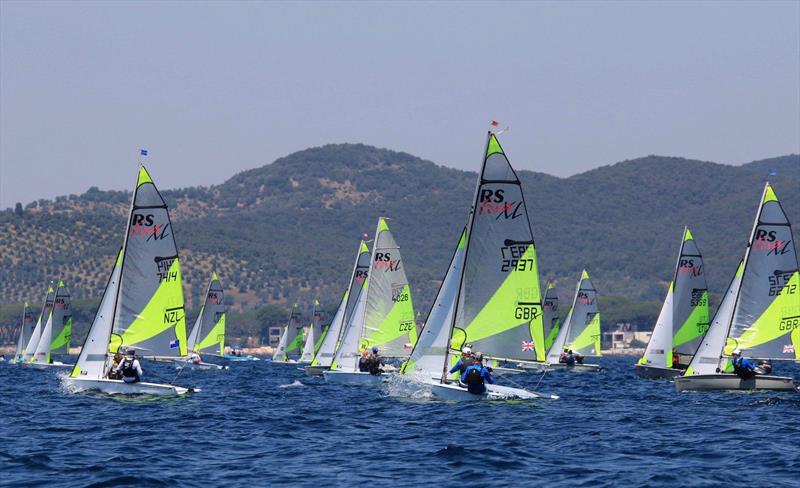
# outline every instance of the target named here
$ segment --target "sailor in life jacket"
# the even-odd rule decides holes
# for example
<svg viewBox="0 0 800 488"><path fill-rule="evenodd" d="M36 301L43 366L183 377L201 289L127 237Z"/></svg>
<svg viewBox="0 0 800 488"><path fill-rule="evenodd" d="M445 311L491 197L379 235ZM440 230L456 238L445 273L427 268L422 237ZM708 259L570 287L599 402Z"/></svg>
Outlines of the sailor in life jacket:
<svg viewBox="0 0 800 488"><path fill-rule="evenodd" d="M486 392L486 388L485 383L493 384L494 382L491 373L491 368L484 367L482 363L483 357L482 353L478 352L474 356L473 364L467 367L464 374L460 380L460 384L466 387L469 392L475 394L482 394Z"/></svg>
<svg viewBox="0 0 800 488"><path fill-rule="evenodd" d="M461 357L458 361L449 371L450 374L453 374L457 372L460 374L459 378L463 380L466 369L475 362L470 346L464 346L461 351L462 352Z"/></svg>
<svg viewBox="0 0 800 488"><path fill-rule="evenodd" d="M732 354L732 364L734 373L743 379L750 379L756 375L754 364L746 358L742 356L741 351L737 349Z"/></svg>
<svg viewBox="0 0 800 488"><path fill-rule="evenodd" d="M126 356L118 366L116 367L115 372L120 373L124 382L127 383L135 383L140 381L143 373L140 363L135 357L135 350L129 349Z"/></svg>
<svg viewBox="0 0 800 488"><path fill-rule="evenodd" d="M201 356L199 354L195 349L189 356L189 360L190 360L192 364L197 365L201 364L202 362Z"/></svg>

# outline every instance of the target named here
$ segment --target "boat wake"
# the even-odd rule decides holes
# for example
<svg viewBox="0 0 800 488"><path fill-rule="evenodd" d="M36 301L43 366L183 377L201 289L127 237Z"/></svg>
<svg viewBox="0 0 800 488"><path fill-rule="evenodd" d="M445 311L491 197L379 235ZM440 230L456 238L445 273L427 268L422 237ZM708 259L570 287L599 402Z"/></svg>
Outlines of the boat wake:
<svg viewBox="0 0 800 488"><path fill-rule="evenodd" d="M307 386L298 380L296 380L289 384L287 384L279 385L279 388L293 388L303 387Z"/></svg>

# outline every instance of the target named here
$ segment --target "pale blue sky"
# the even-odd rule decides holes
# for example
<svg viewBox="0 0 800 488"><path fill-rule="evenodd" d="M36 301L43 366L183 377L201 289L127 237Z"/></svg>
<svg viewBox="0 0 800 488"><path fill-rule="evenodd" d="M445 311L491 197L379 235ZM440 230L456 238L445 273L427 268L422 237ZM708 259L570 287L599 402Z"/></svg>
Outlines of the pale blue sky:
<svg viewBox="0 0 800 488"><path fill-rule="evenodd" d="M502 140L516 167L564 176L632 157L660 154L736 163L800 151L800 2L594 2L470 3L84 2L18 2L0 1L0 208L58 194L81 193L93 185L105 189L128 189L134 184L139 147L148 147L151 173L162 188L218 183L242 170L259 166L294 151L326 143L357 142L406 151L444 165L476 170L490 119L512 126Z"/></svg>

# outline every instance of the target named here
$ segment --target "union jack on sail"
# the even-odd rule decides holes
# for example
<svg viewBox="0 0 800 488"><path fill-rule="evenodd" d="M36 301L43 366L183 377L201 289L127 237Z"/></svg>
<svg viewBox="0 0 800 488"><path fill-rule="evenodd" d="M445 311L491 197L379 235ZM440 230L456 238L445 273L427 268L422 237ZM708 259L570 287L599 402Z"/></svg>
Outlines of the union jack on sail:
<svg viewBox="0 0 800 488"><path fill-rule="evenodd" d="M531 341L523 341L521 347L523 352L524 351L533 351L534 349L534 343Z"/></svg>

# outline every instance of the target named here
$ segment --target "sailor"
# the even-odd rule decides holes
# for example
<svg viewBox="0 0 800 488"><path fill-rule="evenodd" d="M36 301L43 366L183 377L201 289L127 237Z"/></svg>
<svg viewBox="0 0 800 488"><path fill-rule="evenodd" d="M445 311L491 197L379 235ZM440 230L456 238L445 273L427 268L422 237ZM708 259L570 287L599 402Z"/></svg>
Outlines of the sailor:
<svg viewBox="0 0 800 488"><path fill-rule="evenodd" d="M122 380L126 383L135 383L140 381L143 373L140 363L135 357L135 350L129 348L127 355L117 367L115 371L121 374Z"/></svg>
<svg viewBox="0 0 800 488"><path fill-rule="evenodd" d="M108 375L109 379L118 379L116 380L122 379L121 373L117 370L123 358L122 354L118 351L114 354L112 366L110 371Z"/></svg>
<svg viewBox="0 0 800 488"><path fill-rule="evenodd" d="M578 353L574 353L575 360L577 363L578 364L583 364L584 358L584 357L582 354Z"/></svg>
<svg viewBox="0 0 800 488"><path fill-rule="evenodd" d="M202 362L201 356L199 354L195 349L189 356L189 360L195 365L200 365Z"/></svg>
<svg viewBox="0 0 800 488"><path fill-rule="evenodd" d="M460 378L463 378L466 370L468 366L472 365L475 361L471 348L468 346L464 346L461 351L462 353L461 357L453 367L449 371L450 374L454 374L457 370L460 374Z"/></svg>
<svg viewBox="0 0 800 488"><path fill-rule="evenodd" d="M369 350L365 348L362 352L361 356L358 363L359 372L369 372L369 368L371 359L370 357Z"/></svg>
<svg viewBox="0 0 800 488"><path fill-rule="evenodd" d="M567 350L566 356L564 362L569 366L574 366L576 361L576 358L572 350L570 349L571 350Z"/></svg>
<svg viewBox="0 0 800 488"><path fill-rule="evenodd" d="M372 346L372 354L369 356L368 371L371 375L380 375L382 372L382 359L379 354L379 350L377 346Z"/></svg>
<svg viewBox="0 0 800 488"><path fill-rule="evenodd" d="M559 363L566 363L567 361L568 349L566 348L560 353L559 358Z"/></svg>
<svg viewBox="0 0 800 488"><path fill-rule="evenodd" d="M672 348L672 367L675 368L680 368L680 356L676 349Z"/></svg>
<svg viewBox="0 0 800 488"><path fill-rule="evenodd" d="M465 372L460 381L461 384L466 387L469 392L475 394L482 394L486 392L486 388L485 383L493 384L494 382L489 368L484 367L482 363L483 357L482 353L476 352L474 356L474 362L466 368Z"/></svg>
<svg viewBox="0 0 800 488"><path fill-rule="evenodd" d="M743 379L749 379L755 377L755 367L751 361L741 355L741 351L737 349L733 351L732 356L733 372Z"/></svg>

